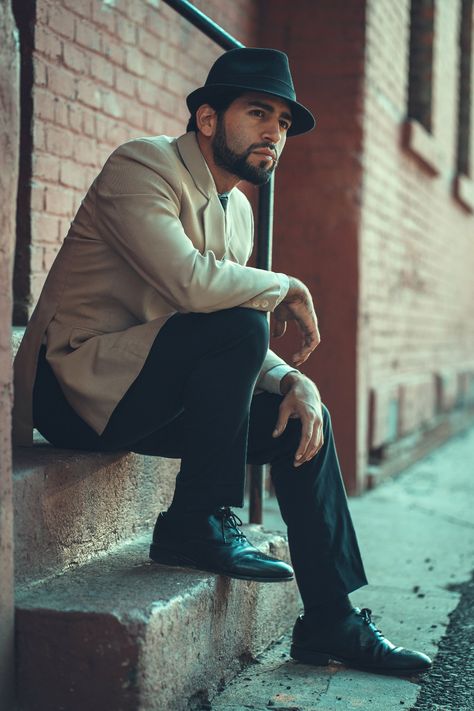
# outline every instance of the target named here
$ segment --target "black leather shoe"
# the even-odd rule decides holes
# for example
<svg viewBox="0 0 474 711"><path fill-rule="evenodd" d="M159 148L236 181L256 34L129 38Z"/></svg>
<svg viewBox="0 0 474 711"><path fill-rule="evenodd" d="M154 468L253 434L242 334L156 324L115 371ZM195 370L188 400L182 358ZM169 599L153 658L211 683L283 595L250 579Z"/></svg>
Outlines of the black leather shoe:
<svg viewBox="0 0 474 711"><path fill-rule="evenodd" d="M316 665L327 665L330 659L339 661L348 666L370 671L391 674L414 674L428 671L432 665L430 658L422 653L396 646L386 639L371 620L371 610L354 608L350 614L336 621L330 627L323 625L318 629L315 623L309 624L302 614L296 621L293 632L293 639L290 653L293 658L304 663Z"/></svg>
<svg viewBox="0 0 474 711"><path fill-rule="evenodd" d="M156 522L149 556L155 562L167 565L195 568L240 579L264 582L279 582L293 580L293 570L287 563L264 554L252 545L238 527L243 522L227 506L210 515L184 517L179 519L162 511Z"/></svg>

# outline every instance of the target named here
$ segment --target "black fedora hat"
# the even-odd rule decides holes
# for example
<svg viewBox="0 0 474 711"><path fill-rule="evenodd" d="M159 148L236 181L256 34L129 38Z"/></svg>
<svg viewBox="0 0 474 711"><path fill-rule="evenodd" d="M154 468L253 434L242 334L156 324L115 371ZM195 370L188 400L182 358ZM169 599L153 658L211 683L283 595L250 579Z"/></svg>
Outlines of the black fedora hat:
<svg viewBox="0 0 474 711"><path fill-rule="evenodd" d="M187 98L187 105L192 115L201 104L205 104L220 92L234 89L239 90L261 92L276 96L286 101L290 105L292 116L292 123L287 135L298 135L311 130L315 125L315 119L310 111L297 101L287 55L279 50L262 48L236 48L228 51L219 57L211 68L204 86L197 89L190 93Z"/></svg>

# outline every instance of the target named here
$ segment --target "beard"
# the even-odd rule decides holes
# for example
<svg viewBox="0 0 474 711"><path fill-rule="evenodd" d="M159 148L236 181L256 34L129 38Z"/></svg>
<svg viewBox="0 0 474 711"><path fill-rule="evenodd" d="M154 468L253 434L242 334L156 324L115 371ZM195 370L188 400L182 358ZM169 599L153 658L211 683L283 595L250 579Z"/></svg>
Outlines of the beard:
<svg viewBox="0 0 474 711"><path fill-rule="evenodd" d="M264 160L258 165L253 165L247 161L252 152L258 148L269 148L275 151L275 146L270 143L265 143L253 144L242 153L237 153L232 150L228 143L222 114L220 115L217 122L216 131L212 144L213 156L215 163L220 167L232 174L255 185L263 185L268 181L276 166L275 160L268 168L268 161Z"/></svg>

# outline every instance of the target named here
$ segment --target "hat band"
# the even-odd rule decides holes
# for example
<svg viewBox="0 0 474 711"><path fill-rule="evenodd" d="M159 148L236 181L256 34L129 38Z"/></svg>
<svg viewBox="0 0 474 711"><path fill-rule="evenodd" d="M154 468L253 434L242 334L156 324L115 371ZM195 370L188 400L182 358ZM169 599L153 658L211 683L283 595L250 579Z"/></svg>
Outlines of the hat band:
<svg viewBox="0 0 474 711"><path fill-rule="evenodd" d="M285 97L292 101L296 101L296 95L293 87L287 83L274 77L263 75L247 74L243 74L235 76L227 82L222 81L205 83L205 87L220 86L248 86L267 93L276 93Z"/></svg>

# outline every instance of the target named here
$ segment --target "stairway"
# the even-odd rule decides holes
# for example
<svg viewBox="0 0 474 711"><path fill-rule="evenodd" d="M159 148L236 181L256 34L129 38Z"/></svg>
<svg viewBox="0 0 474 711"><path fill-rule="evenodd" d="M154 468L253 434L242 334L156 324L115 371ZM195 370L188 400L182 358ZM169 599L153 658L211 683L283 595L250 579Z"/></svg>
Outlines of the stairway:
<svg viewBox="0 0 474 711"><path fill-rule="evenodd" d="M17 657L18 692L22 711L177 711L200 708L253 657L281 635L292 622L300 605L295 583L265 584L241 581L198 571L157 566L147 559L150 534L157 513L168 506L172 496L178 461L126 453L94 453L54 449L37 435L33 448L18 448L14 453L14 479ZM288 560L288 547L281 535L266 533L257 525L243 527L251 541L267 552ZM16 329L14 342L17 348L21 333Z"/></svg>

